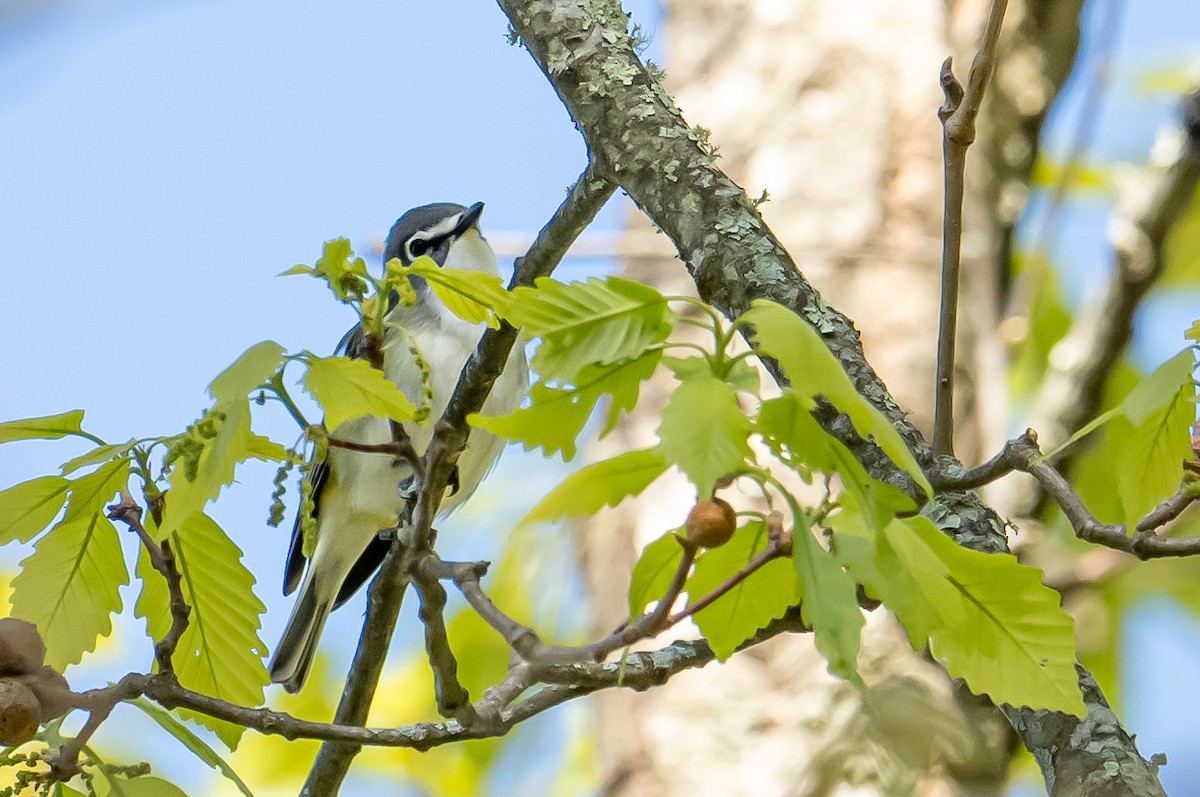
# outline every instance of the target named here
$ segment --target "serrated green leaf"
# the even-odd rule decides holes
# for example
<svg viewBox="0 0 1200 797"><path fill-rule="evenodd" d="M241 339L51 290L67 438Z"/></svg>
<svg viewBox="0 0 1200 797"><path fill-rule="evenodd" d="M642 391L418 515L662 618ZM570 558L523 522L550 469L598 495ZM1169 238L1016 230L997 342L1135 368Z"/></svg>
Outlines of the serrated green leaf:
<svg viewBox="0 0 1200 797"><path fill-rule="evenodd" d="M31 439L57 439L81 431L81 423L84 416L84 410L75 410L64 413L17 420L0 423L0 443Z"/></svg>
<svg viewBox="0 0 1200 797"><path fill-rule="evenodd" d="M188 480L185 468L177 464L170 474L170 488L166 495L163 520L154 534L156 540L161 540L173 533L193 514L202 510L208 502L215 499L223 488L233 482L236 465L252 456L257 456L258 437L251 432L249 402L245 397L238 401L233 401L218 405L214 436L205 441L204 449L200 454L194 480Z"/></svg>
<svg viewBox="0 0 1200 797"><path fill-rule="evenodd" d="M843 678L860 688L865 687L857 671L857 659L861 644L861 632L864 622L857 600L857 590L854 582L834 557L821 547L808 529L795 529L793 537L793 561L796 573L803 621L813 628L817 648L827 659L830 672Z"/></svg>
<svg viewBox="0 0 1200 797"><path fill-rule="evenodd" d="M841 478L843 486L857 497L864 510L864 516L877 528L882 528L900 511L913 510L915 506L911 498L892 485L873 479L844 444L829 435L811 415L812 401L798 395L790 389L785 389L782 396L763 402L754 427L775 456L802 473L805 467L828 474L837 473Z"/></svg>
<svg viewBox="0 0 1200 797"><path fill-rule="evenodd" d="M505 289L499 276L480 271L440 267L430 257L420 257L407 268L408 272L424 278L437 297L458 317L470 323L485 323L494 328L499 328L499 318L504 315L512 296Z"/></svg>
<svg viewBox="0 0 1200 797"><path fill-rule="evenodd" d="M695 485L701 500L708 500L718 479L741 468L747 458L752 456L748 441L752 426L750 419L742 412L733 388L710 373L696 372L672 392L669 402L662 412L662 419L658 431L660 442L659 449L669 462L677 466Z"/></svg>
<svg viewBox="0 0 1200 797"><path fill-rule="evenodd" d="M565 284L546 278L538 278L535 287L517 287L504 314L509 323L522 327L526 334L541 337L541 342L531 366L546 379L572 380L584 366L590 363L609 363L639 357L648 347L665 339L670 331L666 299L654 289L633 281L617 277L591 278L586 282Z"/></svg>
<svg viewBox="0 0 1200 797"><path fill-rule="evenodd" d="M224 758L167 710L143 697L139 696L127 702L139 709L178 741L195 756L210 767L218 770L237 787L240 792L248 797L253 797L252 793Z"/></svg>
<svg viewBox="0 0 1200 797"><path fill-rule="evenodd" d="M676 532L670 532L645 546L632 570L628 598L631 619L639 617L650 602L659 600L664 596L676 573L683 555L683 548Z"/></svg>
<svg viewBox="0 0 1200 797"><path fill-rule="evenodd" d="M1198 320L1193 322L1189 328L1185 331L1184 335L1185 339L1188 339L1200 344L1200 320Z"/></svg>
<svg viewBox="0 0 1200 797"><path fill-rule="evenodd" d="M914 457L899 434L883 414L858 393L849 377L813 327L787 308L766 300L754 300L751 309L738 319L739 326L748 324L753 327L753 341L756 349L778 360L791 381L791 387L796 393L806 397L823 396L849 416L859 434L874 437L875 441L897 466L905 470L928 495L933 495L933 490Z"/></svg>
<svg viewBox="0 0 1200 797"><path fill-rule="evenodd" d="M44 529L54 518L66 502L70 482L61 476L45 476L21 483L0 492L0 546L13 541L27 542Z"/></svg>
<svg viewBox="0 0 1200 797"><path fill-rule="evenodd" d="M627 497L640 494L666 470L668 464L656 450L648 449L627 452L607 460L591 464L570 475L541 500L518 525L592 516L604 506L615 506Z"/></svg>
<svg viewBox="0 0 1200 797"><path fill-rule="evenodd" d="M264 606L253 593L254 577L242 563L242 552L207 514L193 513L170 539L182 580L183 595L191 608L188 627L182 636L173 659L178 680L186 687L242 705L261 705L268 677L262 661L267 649L258 635ZM158 640L170 629L169 596L164 578L153 569L143 551L139 554L138 573L144 584L135 608L136 615L146 618L148 633ZM210 728L233 750L244 728L203 715L183 711L184 716Z"/></svg>
<svg viewBox="0 0 1200 797"><path fill-rule="evenodd" d="M1114 465L1118 475L1117 487L1126 524L1134 524L1156 505L1177 490L1184 474L1183 461L1193 459L1190 428L1195 420L1195 386L1189 379L1186 384L1176 386L1171 402L1147 416L1139 425L1134 426L1125 418L1114 420L1109 429L1121 452Z"/></svg>
<svg viewBox="0 0 1200 797"><path fill-rule="evenodd" d="M91 516L95 513L106 514L106 505L126 486L129 476L130 464L128 459L117 459L103 464L90 474L70 481L70 499L63 522Z"/></svg>
<svg viewBox="0 0 1200 797"><path fill-rule="evenodd" d="M343 422L366 416L388 418L401 422L412 420L417 407L379 370L371 367L367 362L343 357L322 357L308 356L308 370L302 381L305 388L321 405L325 411L325 425L333 433Z"/></svg>
<svg viewBox="0 0 1200 797"><path fill-rule="evenodd" d="M786 559L778 558L766 564L711 604L694 615L694 619L720 661L724 661L743 643L771 621L780 617L799 601L795 572ZM685 583L690 605L710 594L765 549L768 542L765 523L758 521L739 528L725 545L707 550L698 557L692 574Z"/></svg>
<svg viewBox="0 0 1200 797"><path fill-rule="evenodd" d="M101 512L61 521L39 540L33 553L20 563L21 570L12 582L12 615L36 624L47 646L46 664L60 671L69 664L79 663L84 653L95 649L98 638L107 636L112 632L111 615L122 610L119 588L129 581L117 530Z"/></svg>
<svg viewBox="0 0 1200 797"><path fill-rule="evenodd" d="M924 516L893 521L874 541L852 535L836 537L838 556L855 576L898 617L906 629L914 648L922 648L929 639L934 655L944 662L951 676L963 678L973 691L990 695L994 701L1083 715L1085 708L1078 688L1073 621L1060 607L1058 594L1041 583L1041 571L1021 564L1009 554L986 554L959 547Z"/></svg>
<svg viewBox="0 0 1200 797"><path fill-rule="evenodd" d="M136 440L132 439L124 443L118 444L108 444L96 447L85 453L65 462L61 467L61 473L65 475L81 468L109 461L127 455L137 444Z"/></svg>
<svg viewBox="0 0 1200 797"><path fill-rule="evenodd" d="M325 279L338 300L346 303L363 296L367 288L367 271L365 261L356 256L348 240L344 238L338 238L325 242L322 255L313 268L305 271L306 267L298 264L284 274L309 273Z"/></svg>
<svg viewBox="0 0 1200 797"><path fill-rule="evenodd" d="M1189 347L1181 351L1171 359L1165 362L1132 389L1122 402L1121 407L1124 413L1135 426L1142 426L1149 417L1158 413L1176 403L1182 389L1189 389L1194 396L1194 386L1192 375L1195 366L1193 350Z"/></svg>
<svg viewBox="0 0 1200 797"><path fill-rule="evenodd" d="M745 359L738 359L729 366L729 371L721 378L737 391L757 396L759 391L760 383L759 371ZM682 381L699 372L712 372L712 365L704 356L682 358L676 357L663 357L663 364L670 368L677 378Z"/></svg>
<svg viewBox="0 0 1200 797"><path fill-rule="evenodd" d="M601 433L601 438L614 428L621 412L628 412L636 405L641 383L652 375L662 355L662 350L654 349L635 359L608 364L585 366L572 383L564 386L539 382L530 388L531 405L504 416L486 416L471 414L469 423L504 438L522 443L526 451L541 448L547 457L561 451L568 462L575 457L577 439L599 401L606 395L611 396L605 427Z"/></svg>
<svg viewBox="0 0 1200 797"><path fill-rule="evenodd" d="M268 340L256 344L245 351L229 366L220 373L208 386L208 392L218 403L243 399L253 390L263 385L278 369L284 361L285 350L278 343Z"/></svg>

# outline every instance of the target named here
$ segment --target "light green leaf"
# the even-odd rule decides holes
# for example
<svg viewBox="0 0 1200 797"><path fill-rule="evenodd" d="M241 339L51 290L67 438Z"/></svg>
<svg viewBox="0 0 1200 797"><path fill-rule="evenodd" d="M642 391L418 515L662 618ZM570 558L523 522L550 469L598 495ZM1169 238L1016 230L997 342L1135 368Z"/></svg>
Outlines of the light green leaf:
<svg viewBox="0 0 1200 797"><path fill-rule="evenodd" d="M658 431L660 442L659 449L669 462L680 468L696 486L701 500L709 499L718 479L739 469L752 454L747 440L753 426L741 409L734 390L729 384L716 378L711 374L698 371L672 392L669 402L662 412L662 419Z"/></svg>
<svg viewBox="0 0 1200 797"><path fill-rule="evenodd" d="M108 444L96 447L85 453L65 462L61 467L61 473L65 475L81 468L109 461L127 455L137 444L137 440L132 439L124 443L118 444Z"/></svg>
<svg viewBox="0 0 1200 797"><path fill-rule="evenodd" d="M21 483L0 492L0 546L16 540L26 542L43 530L54 518L66 502L70 481L59 476L45 476Z"/></svg>
<svg viewBox="0 0 1200 797"><path fill-rule="evenodd" d="M1192 373L1195 366L1193 350L1189 347L1183 350L1160 366L1132 389L1122 402L1121 406L1125 414L1135 426L1142 426L1148 418L1176 404L1183 389L1193 396L1195 392Z"/></svg>
<svg viewBox="0 0 1200 797"><path fill-rule="evenodd" d="M98 639L112 633L111 614L121 611L122 603L118 589L129 581L117 530L100 511L64 520L39 540L33 553L20 563L20 571L12 583L12 615L36 624L47 646L46 663L60 672L66 665L80 662L84 653L94 650Z"/></svg>
<svg viewBox="0 0 1200 797"><path fill-rule="evenodd" d="M65 413L11 421L0 423L0 443L31 439L57 439L81 431L81 423L84 416L84 410L74 410Z"/></svg>
<svg viewBox="0 0 1200 797"><path fill-rule="evenodd" d="M285 461L291 456L289 450L282 445L266 437L252 433L246 443L245 452L246 458L252 458L264 461Z"/></svg>
<svg viewBox="0 0 1200 797"><path fill-rule="evenodd" d="M733 362L723 380L737 391L757 396L759 392L760 382L759 371L745 359L739 359ZM712 372L712 366L704 356L686 357L664 357L663 362L675 375L678 380L683 381L698 372Z"/></svg>
<svg viewBox="0 0 1200 797"><path fill-rule="evenodd" d="M915 648L923 647L928 639L935 656L944 662L950 675L963 678L973 691L988 694L994 701L1083 715L1085 708L1078 688L1073 621L1059 606L1059 594L1041 584L1041 571L1021 564L1009 554L985 554L960 547L923 516L893 521L876 539L873 553L868 538L837 536L838 557L873 594L878 594L904 625Z"/></svg>
<svg viewBox="0 0 1200 797"><path fill-rule="evenodd" d="M499 276L480 271L440 267L428 256L419 258L407 268L408 272L424 278L437 297L458 317L470 323L485 323L494 328L499 328L499 317L503 316L511 299L511 294L505 289Z"/></svg>
<svg viewBox="0 0 1200 797"><path fill-rule="evenodd" d="M1121 453L1114 464L1118 476L1117 485L1126 524L1134 524L1158 503L1176 491L1184 474L1183 461L1192 459L1190 426L1195 422L1195 387L1189 378L1186 383L1175 387L1169 403L1145 417L1139 425L1133 426L1124 418L1114 421L1109 429Z"/></svg>
<svg viewBox="0 0 1200 797"><path fill-rule="evenodd" d="M831 554L820 546L809 530L796 528L793 538L793 559L804 622L813 628L817 648L827 658L830 673L840 676L860 688L865 687L857 671L857 660L861 642L861 632L864 622L858 603L855 583Z"/></svg>
<svg viewBox="0 0 1200 797"><path fill-rule="evenodd" d="M842 443L829 435L811 415L812 401L798 395L790 389L785 389L782 395L763 403L756 421L756 429L774 455L804 475L804 469L809 468L828 474L838 473L846 490L856 496L864 511L864 515L877 529L886 526L898 511L915 509L913 500L894 486L871 478L861 464Z"/></svg>
<svg viewBox="0 0 1200 797"><path fill-rule="evenodd" d="M52 797L87 797L84 793L72 788L61 782L55 783L51 793Z"/></svg>
<svg viewBox="0 0 1200 797"><path fill-rule="evenodd" d="M724 661L743 643L771 621L780 617L799 601L795 572L785 558L778 558L766 564L711 604L694 615L694 619L720 661ZM707 550L698 557L693 573L685 583L690 605L710 594L765 549L768 542L765 523L758 521L739 528L725 545Z"/></svg>
<svg viewBox="0 0 1200 797"><path fill-rule="evenodd" d="M1198 320L1193 322L1189 328L1185 331L1184 336L1185 338L1193 341L1196 343L1200 344L1200 320Z"/></svg>
<svg viewBox="0 0 1200 797"><path fill-rule="evenodd" d="M652 375L662 355L662 350L654 349L637 358L609 364L585 366L570 384L563 386L542 381L532 386L530 391L531 405L504 416L484 416L473 413L469 418L470 423L507 439L521 442L527 451L540 447L548 457L561 450L565 459L572 460L576 454L576 442L597 403L606 395L612 396L602 437L614 428L620 413L629 411L636 405L641 383Z"/></svg>
<svg viewBox="0 0 1200 797"><path fill-rule="evenodd" d="M63 522L88 517L95 513L106 514L106 505L126 486L129 476L130 464L128 459L117 459L103 464L90 474L70 481L70 500Z"/></svg>
<svg viewBox="0 0 1200 797"><path fill-rule="evenodd" d="M218 405L214 411L215 435L205 439L204 447L199 456L194 479L187 479L187 469L179 462L170 473L170 489L166 496L163 521L154 534L156 540L161 540L178 530L183 522L191 515L202 510L208 502L215 499L223 488L233 482L236 464L257 454L256 436L251 432L249 402L246 398Z"/></svg>
<svg viewBox="0 0 1200 797"><path fill-rule="evenodd" d="M139 696L127 702L139 709L177 740L187 749L208 766L218 770L237 787L240 792L248 797L253 797L252 793L224 758L167 710L143 697Z"/></svg>
<svg viewBox="0 0 1200 797"><path fill-rule="evenodd" d="M683 548L676 532L669 532L646 546L632 569L628 598L631 619L639 617L650 602L659 600L664 596L676 573L683 555Z"/></svg>
<svg viewBox="0 0 1200 797"><path fill-rule="evenodd" d="M388 418L401 422L411 421L417 408L380 370L371 367L366 361L339 357L322 358L308 355L308 370L302 381L305 387L326 411L325 425L333 433L346 421L366 416Z"/></svg>
<svg viewBox="0 0 1200 797"><path fill-rule="evenodd" d="M875 441L897 466L905 470L928 495L934 494L932 488L900 435L883 414L857 392L854 385L814 328L790 310L776 303L765 300L754 300L751 309L738 319L738 325L751 325L756 349L778 360L791 381L791 388L803 397L823 396L849 416L859 434L874 437Z"/></svg>
<svg viewBox="0 0 1200 797"><path fill-rule="evenodd" d="M668 308L664 297L654 289L617 276L604 279L592 278L584 283L563 284L547 278L538 278L535 287L517 287L504 314L509 322L524 329L526 334L541 337L541 342L531 366L546 379L571 380L588 363L609 363L639 357L648 347L665 339L669 333Z"/></svg>
<svg viewBox="0 0 1200 797"><path fill-rule="evenodd" d="M267 649L258 635L265 608L252 591L255 579L242 563L242 552L207 514L193 513L170 540L181 575L184 598L191 607L188 627L181 638L173 660L178 678L185 687L242 705L261 705L268 677L262 661ZM158 640L170 629L169 596L164 579L152 568L144 552L139 554L138 573L144 583L134 611L147 619L148 634ZM202 715L183 711L183 715L211 729L233 750L244 728Z"/></svg>
<svg viewBox="0 0 1200 797"><path fill-rule="evenodd" d="M309 273L325 279L338 300L344 303L363 296L367 288L367 271L365 261L356 256L348 240L344 238L338 238L325 242L322 256L312 269L302 265L295 266L283 275Z"/></svg>
<svg viewBox="0 0 1200 797"><path fill-rule="evenodd" d="M130 778L123 775L115 774L109 776L110 797L189 797L184 791L174 784L164 779L150 775L146 775Z"/></svg>
<svg viewBox="0 0 1200 797"><path fill-rule="evenodd" d="M279 368L284 361L285 351L277 342L268 340L256 344L245 351L229 366L220 373L208 386L208 392L218 403L246 398L249 392L263 385Z"/></svg>
<svg viewBox="0 0 1200 797"><path fill-rule="evenodd" d="M604 506L615 506L626 497L640 494L666 470L668 464L655 449L627 452L607 460L591 464L570 475L541 500L518 525L592 516Z"/></svg>

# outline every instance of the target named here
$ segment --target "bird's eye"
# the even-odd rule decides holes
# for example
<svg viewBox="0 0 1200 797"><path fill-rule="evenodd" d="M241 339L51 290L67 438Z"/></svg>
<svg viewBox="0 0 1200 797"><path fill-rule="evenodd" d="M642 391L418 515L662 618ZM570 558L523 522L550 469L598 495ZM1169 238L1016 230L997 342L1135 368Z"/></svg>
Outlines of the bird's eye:
<svg viewBox="0 0 1200 797"><path fill-rule="evenodd" d="M409 249L410 255L414 258L419 257L424 254L429 248L429 241L422 239L413 239L409 245Z"/></svg>

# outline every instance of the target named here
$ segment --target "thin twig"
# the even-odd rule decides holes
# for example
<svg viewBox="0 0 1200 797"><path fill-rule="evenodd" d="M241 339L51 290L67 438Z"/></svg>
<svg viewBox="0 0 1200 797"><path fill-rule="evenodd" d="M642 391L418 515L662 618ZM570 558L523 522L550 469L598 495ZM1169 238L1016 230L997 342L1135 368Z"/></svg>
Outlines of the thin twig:
<svg viewBox="0 0 1200 797"><path fill-rule="evenodd" d="M965 89L954 75L950 57L943 64L939 75L946 101L937 113L943 126L944 187L944 217L940 307L935 396L934 447L937 454L953 454L953 404L957 311L961 262L962 219L967 150L975 139L975 122L984 93L995 65L997 45L1008 0L993 0L986 23L980 47L972 63Z"/></svg>
<svg viewBox="0 0 1200 797"><path fill-rule="evenodd" d="M125 522L138 536L149 557L151 564L164 578L168 588L171 625L164 637L156 642L156 662L160 672L173 672L172 658L179 641L187 627L190 610L183 593L181 576L168 540L156 543L141 523L142 508L135 503L127 490L122 490L122 498L120 502L107 507L109 519Z"/></svg>
<svg viewBox="0 0 1200 797"><path fill-rule="evenodd" d="M672 626L704 609L726 594L759 569L775 559L792 554L790 541L785 543L772 539L767 547L748 562L734 574L710 593L694 601L690 601L685 608L670 616L666 626Z"/></svg>
<svg viewBox="0 0 1200 797"><path fill-rule="evenodd" d="M434 689L439 713L443 716L455 718L465 726L470 726L475 719L467 691L457 678L457 661L450 647L443 615L447 594L437 579L424 577L419 569L414 575L413 584L420 599L419 617L424 625L427 657L434 675Z"/></svg>

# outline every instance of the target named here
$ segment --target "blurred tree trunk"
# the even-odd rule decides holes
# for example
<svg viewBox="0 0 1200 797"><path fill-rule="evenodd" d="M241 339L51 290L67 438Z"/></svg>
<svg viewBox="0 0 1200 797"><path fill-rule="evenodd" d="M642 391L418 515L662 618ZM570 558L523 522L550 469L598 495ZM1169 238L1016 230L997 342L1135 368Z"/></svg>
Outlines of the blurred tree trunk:
<svg viewBox="0 0 1200 797"><path fill-rule="evenodd" d="M763 215L823 296L857 321L868 357L895 396L927 434L931 424L942 208L939 64L953 50L959 75L966 74L986 2L936 0L666 0L666 24L656 35L667 46L667 85L691 123L710 128L725 170L754 196L769 189ZM598 744L604 795L826 795L853 784L856 794L993 794L1003 786L1013 738L996 710L955 688L941 669L911 649L889 616L875 611L868 621L861 664L869 689L863 695L829 675L810 638L779 639L736 656L729 663L682 675L650 694L607 693L597 698ZM1078 2L1014 2L1004 52L1021 56L997 71L1001 95L981 116L980 145L973 149L966 238L956 453L969 464L1001 433L1004 413L1002 382L975 387L975 373L1001 381L1003 353L997 335L1007 237L1032 164L1037 129L1074 56ZM599 631L607 632L625 619L627 576L642 544L681 524L696 496L682 479L655 486L651 497L600 517L581 533L580 549ZM633 423L596 446L596 458L651 442L670 384L648 389ZM672 293L694 292L689 277L662 240L664 255L626 259L626 274ZM654 233L641 216L631 221L629 251L653 250ZM1038 103L1027 95L1037 75Z"/></svg>

